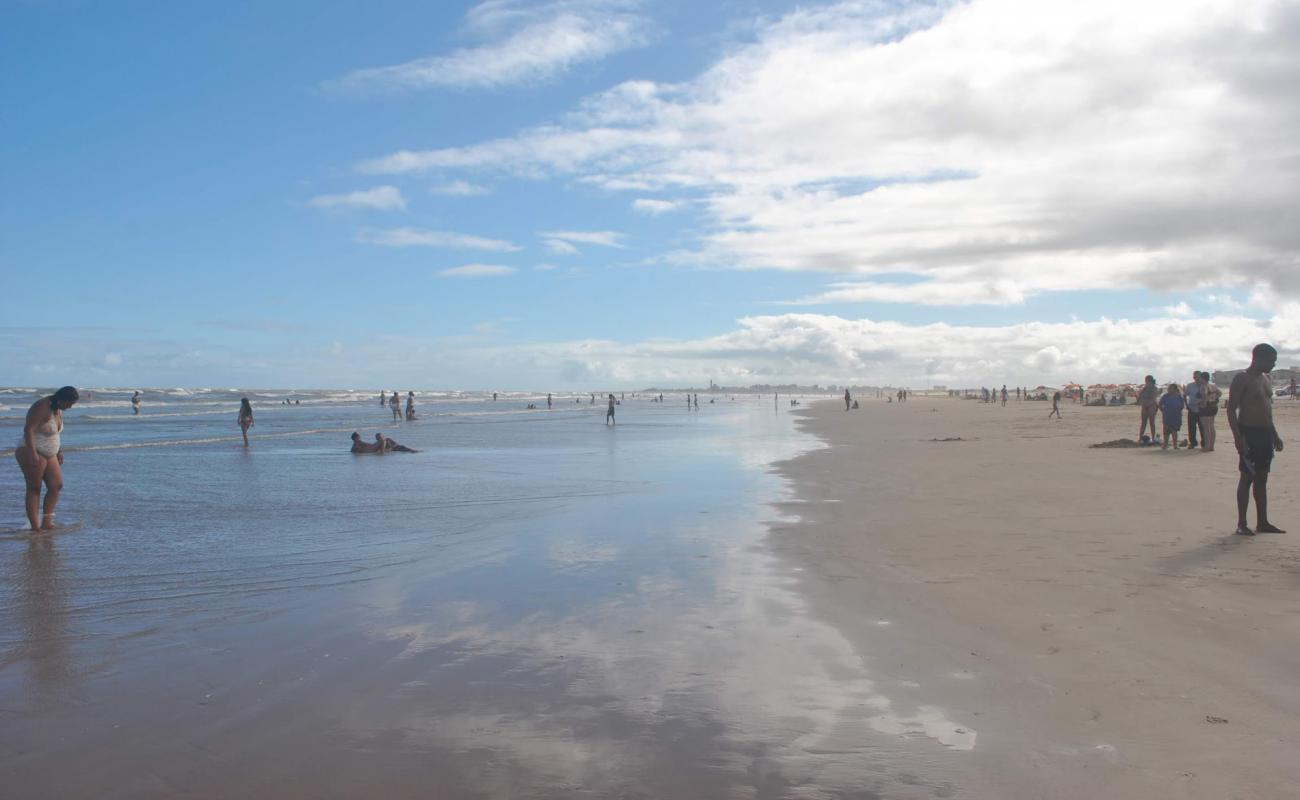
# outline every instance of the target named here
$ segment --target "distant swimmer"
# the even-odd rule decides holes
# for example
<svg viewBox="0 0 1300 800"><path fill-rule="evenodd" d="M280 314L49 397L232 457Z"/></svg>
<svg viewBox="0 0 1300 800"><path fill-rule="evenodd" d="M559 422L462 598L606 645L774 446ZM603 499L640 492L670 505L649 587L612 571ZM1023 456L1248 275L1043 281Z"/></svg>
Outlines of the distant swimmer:
<svg viewBox="0 0 1300 800"><path fill-rule="evenodd" d="M401 421L401 404L400 397L397 391L395 390L390 397L389 406L394 421Z"/></svg>
<svg viewBox="0 0 1300 800"><path fill-rule="evenodd" d="M1057 391L1053 394L1052 401L1052 408L1048 417L1050 420L1054 414L1058 420L1060 419L1059 404L1061 397L1061 393Z"/></svg>
<svg viewBox="0 0 1300 800"><path fill-rule="evenodd" d="M381 442L369 443L364 441L356 431L351 434L352 445L350 452L356 454L382 454L384 448Z"/></svg>
<svg viewBox="0 0 1300 800"><path fill-rule="evenodd" d="M1268 376L1277 362L1277 350L1270 345L1262 343L1253 348L1251 365L1234 377L1230 387L1227 408L1227 418L1239 456L1239 482L1237 492L1238 523L1236 534L1251 535L1255 533L1286 533L1269 522L1267 511L1267 484L1274 453L1283 451L1283 441L1277 432L1272 415L1272 387ZM1252 490L1256 505L1256 528L1253 532L1247 525L1246 516Z"/></svg>
<svg viewBox="0 0 1300 800"><path fill-rule="evenodd" d="M79 393L74 387L64 386L51 395L38 400L30 406L26 416L22 438L17 444L14 454L25 479L25 510L32 531L53 529L56 508L63 485L62 467L64 460L61 442L61 434L63 427L63 412L73 406L79 399ZM40 516L42 482L46 489L43 512Z"/></svg>
<svg viewBox="0 0 1300 800"><path fill-rule="evenodd" d="M414 404L414 393L408 390L405 412L405 417L408 422L417 419Z"/></svg>
<svg viewBox="0 0 1300 800"><path fill-rule="evenodd" d="M614 396L611 392L608 396L608 404L606 421L606 425L615 424L615 406L616 402Z"/></svg>
<svg viewBox="0 0 1300 800"><path fill-rule="evenodd" d="M141 393L137 390L135 391L131 401L134 415L139 415L142 401Z"/></svg>
<svg viewBox="0 0 1300 800"><path fill-rule="evenodd" d="M381 433L376 433L376 443L382 446L384 452L397 452L416 453L418 451L401 444L390 438L385 436Z"/></svg>
<svg viewBox="0 0 1300 800"><path fill-rule="evenodd" d="M850 392L847 388L844 393L845 410L847 411L850 410L852 402Z"/></svg>
<svg viewBox="0 0 1300 800"><path fill-rule="evenodd" d="M248 431L254 424L253 411L250 402L247 397L242 398L238 418L238 423L240 427L245 446L249 446Z"/></svg>

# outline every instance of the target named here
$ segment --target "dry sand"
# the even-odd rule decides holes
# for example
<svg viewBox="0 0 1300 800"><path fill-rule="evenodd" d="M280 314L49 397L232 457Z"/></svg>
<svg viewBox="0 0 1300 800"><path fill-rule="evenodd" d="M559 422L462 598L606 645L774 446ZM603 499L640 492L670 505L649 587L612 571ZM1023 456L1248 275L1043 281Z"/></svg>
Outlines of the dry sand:
<svg viewBox="0 0 1300 800"><path fill-rule="evenodd" d="M800 521L774 526L771 538L819 612L853 640L872 674L901 707L933 705L977 734L973 750L936 753L936 766L955 771L963 798L1284 798L1300 796L1300 515L1296 492L1300 464L1290 448L1273 462L1270 517L1291 534L1234 537L1236 458L1223 413L1218 414L1219 448L1212 453L1142 449L1089 449L1089 445L1136 434L1138 409L1062 406L1063 420L1047 420L1049 403L1011 401L1005 406L915 395L906 405L871 399L850 413L834 402L816 404L802 424L832 445L781 465L803 499L787 508ZM1282 401L1276 411L1282 438L1300 428L1300 405Z"/></svg>

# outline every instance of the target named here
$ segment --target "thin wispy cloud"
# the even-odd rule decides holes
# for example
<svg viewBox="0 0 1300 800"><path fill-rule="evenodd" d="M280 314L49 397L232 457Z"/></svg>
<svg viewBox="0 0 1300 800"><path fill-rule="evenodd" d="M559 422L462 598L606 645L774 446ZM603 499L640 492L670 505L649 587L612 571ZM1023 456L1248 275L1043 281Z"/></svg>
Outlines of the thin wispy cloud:
<svg viewBox="0 0 1300 800"><path fill-rule="evenodd" d="M560 255L575 255L580 253L579 244L618 248L625 247L620 241L624 234L614 231L547 231L539 234L544 244L552 253Z"/></svg>
<svg viewBox="0 0 1300 800"><path fill-rule="evenodd" d="M834 284L825 292L791 301L783 305L819 305L837 303L865 303L869 302L937 306L991 305L999 306L1024 304L1026 297L1014 281L925 281L917 283L848 282Z"/></svg>
<svg viewBox="0 0 1300 800"><path fill-rule="evenodd" d="M680 206L680 202L659 199L647 198L635 198L632 204L632 208L636 211L645 214L656 216L677 210Z"/></svg>
<svg viewBox="0 0 1300 800"><path fill-rule="evenodd" d="M491 194L492 190L488 187L462 180L455 180L450 182L435 185L429 188L430 193L437 195L460 197L482 196Z"/></svg>
<svg viewBox="0 0 1300 800"><path fill-rule="evenodd" d="M326 84L329 89L351 92L418 90L440 88L493 88L546 81L583 64L595 62L615 53L648 43L652 23L636 11L637 3L626 0L556 0L539 3L492 0L474 6L465 17L466 33L486 40L482 44L388 66L359 69Z"/></svg>
<svg viewBox="0 0 1300 800"><path fill-rule="evenodd" d="M950 304L1012 304L1051 291L1265 286L1288 297L1300 296L1300 231L1287 214L1300 203L1300 161L1294 158L1293 132L1300 124L1292 87L1300 69L1300 28L1294 3L1284 0L1169 0L1024 3L976 0L967 3L896 6L864 1L803 8L758 28L755 42L736 49L692 80L677 85L635 80L588 99L554 122L467 146L393 152L360 163L361 172L384 174L456 169L531 179L561 176L614 191L690 192L704 214L692 260L706 266L840 273L866 279L823 300ZM890 274L911 276L921 288L898 289L873 278Z"/></svg>
<svg viewBox="0 0 1300 800"><path fill-rule="evenodd" d="M401 210L406 208L406 201L398 187L386 185L370 189L338 194L327 194L315 196L309 201L311 206L319 208L353 208L383 210Z"/></svg>
<svg viewBox="0 0 1300 800"><path fill-rule="evenodd" d="M508 241L452 232L409 228L369 229L358 232L355 239L358 243L371 244L389 247L429 247L453 249L466 249L503 252L513 252L521 250L520 246Z"/></svg>
<svg viewBox="0 0 1300 800"><path fill-rule="evenodd" d="M503 265L479 264L467 264L461 266L439 270L435 275L445 278L475 278L498 277L511 275L517 272L515 268Z"/></svg>

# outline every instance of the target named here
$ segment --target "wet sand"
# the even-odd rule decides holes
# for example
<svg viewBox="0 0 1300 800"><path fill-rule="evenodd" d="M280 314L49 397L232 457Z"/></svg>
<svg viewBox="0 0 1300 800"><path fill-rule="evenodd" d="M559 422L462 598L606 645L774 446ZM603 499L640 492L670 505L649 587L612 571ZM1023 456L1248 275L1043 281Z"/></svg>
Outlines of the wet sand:
<svg viewBox="0 0 1300 800"><path fill-rule="evenodd" d="M1270 489L1270 517L1291 534L1234 537L1236 461L1223 413L1218 416L1219 446L1215 453L1134 449L1090 449L1088 445L1136 434L1137 409L1065 406L1062 421L1047 420L1048 403L1010 401L1006 407L916 395L907 405L871 400L852 413L829 401L805 411L804 428L832 444L782 464L800 499L787 507L798 522L775 526L768 542L794 576L813 610L849 638L882 692L901 698L909 691L973 733L973 748L940 757L963 798L1278 798L1295 796L1300 777L1300 512L1297 501L1300 439L1276 458ZM1283 439L1300 428L1300 406L1279 402L1276 416Z"/></svg>

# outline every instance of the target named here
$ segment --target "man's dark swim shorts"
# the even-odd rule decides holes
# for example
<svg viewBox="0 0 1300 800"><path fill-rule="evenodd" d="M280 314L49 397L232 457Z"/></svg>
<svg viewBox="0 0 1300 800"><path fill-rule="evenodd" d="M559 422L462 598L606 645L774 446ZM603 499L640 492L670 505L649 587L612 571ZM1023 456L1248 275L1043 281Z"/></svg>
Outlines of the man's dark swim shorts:
<svg viewBox="0 0 1300 800"><path fill-rule="evenodd" d="M1252 426L1240 426L1240 433L1244 437L1246 446L1244 457L1239 458L1239 470L1246 473L1255 472L1264 472L1269 471L1274 454L1274 431L1272 427ZM1247 458L1255 469L1250 469L1247 464Z"/></svg>

